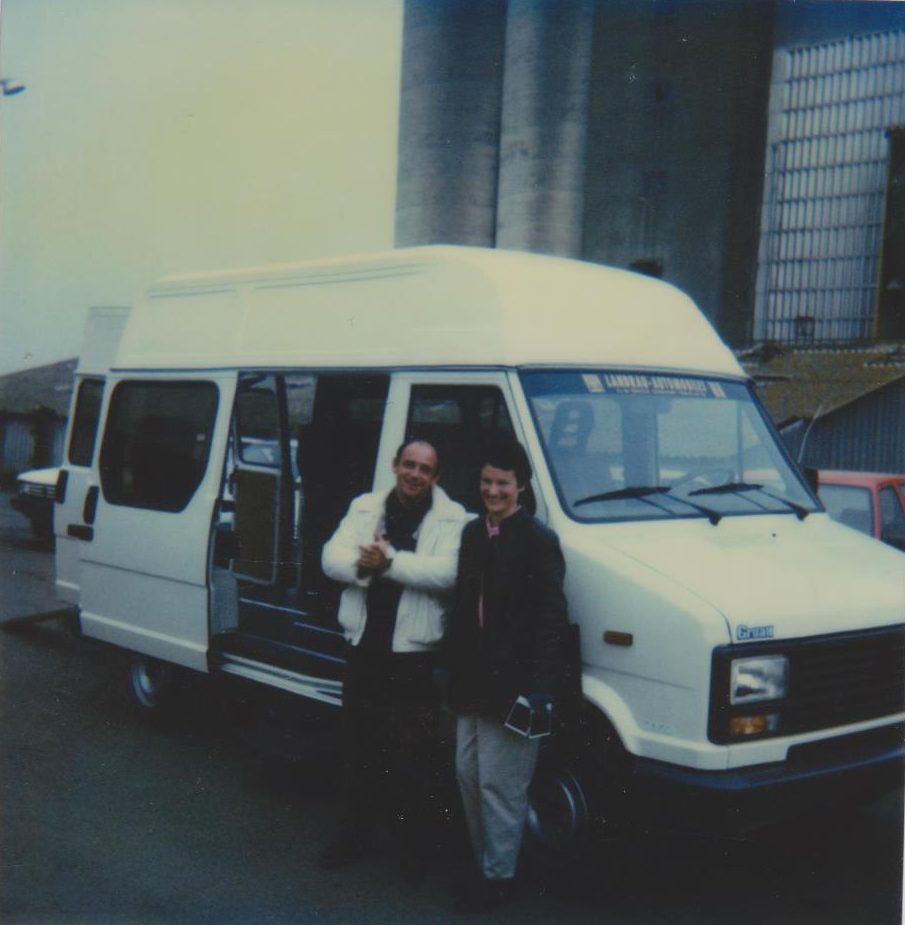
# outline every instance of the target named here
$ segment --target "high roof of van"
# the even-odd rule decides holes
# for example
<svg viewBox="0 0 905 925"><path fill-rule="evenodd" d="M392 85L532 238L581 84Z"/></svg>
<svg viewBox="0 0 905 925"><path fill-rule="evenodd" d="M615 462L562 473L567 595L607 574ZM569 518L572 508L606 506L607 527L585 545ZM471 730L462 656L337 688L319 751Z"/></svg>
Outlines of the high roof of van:
<svg viewBox="0 0 905 925"><path fill-rule="evenodd" d="M744 371L688 296L668 284L635 273L561 258L472 247L428 246L372 255L167 278L152 287L131 311L115 365L118 369L335 368L518 366L537 365L643 368L744 376Z"/></svg>
<svg viewBox="0 0 905 925"><path fill-rule="evenodd" d="M103 375L107 373L115 359L120 345L129 311L128 307L90 307L84 326L81 352L78 361L76 372L82 375Z"/></svg>

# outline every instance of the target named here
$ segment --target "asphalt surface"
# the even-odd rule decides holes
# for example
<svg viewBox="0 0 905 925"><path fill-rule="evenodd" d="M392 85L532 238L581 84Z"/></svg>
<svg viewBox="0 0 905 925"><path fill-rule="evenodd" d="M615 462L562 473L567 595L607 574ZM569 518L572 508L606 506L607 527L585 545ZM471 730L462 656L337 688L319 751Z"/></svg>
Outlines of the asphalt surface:
<svg viewBox="0 0 905 925"><path fill-rule="evenodd" d="M360 864L341 872L325 872L316 865L317 853L330 835L337 818L337 761L332 726L305 714L260 708L207 684L191 686L179 714L166 724L151 724L134 713L125 694L125 654L78 635L73 620L18 620L59 606L52 589L52 558L0 495L0 835L0 922L27 925L162 925L290 923L414 923L432 925L466 921L451 911L450 881L463 862L464 848L455 830L433 870L417 881L401 866L390 838ZM746 840L726 841L688 832L637 830L619 844L606 846L565 876L524 878L514 902L474 922L616 925L810 923L825 925L888 925L902 921L903 803L899 792L854 813L831 812L770 829Z"/></svg>

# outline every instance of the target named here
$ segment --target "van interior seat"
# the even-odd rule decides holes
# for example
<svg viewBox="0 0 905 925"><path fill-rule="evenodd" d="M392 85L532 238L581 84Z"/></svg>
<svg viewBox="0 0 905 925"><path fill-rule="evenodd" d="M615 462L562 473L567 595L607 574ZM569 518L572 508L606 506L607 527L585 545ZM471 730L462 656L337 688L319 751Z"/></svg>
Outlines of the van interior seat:
<svg viewBox="0 0 905 925"><path fill-rule="evenodd" d="M586 402L578 400L567 400L559 403L555 411L548 442L553 468L561 489L565 494L565 502L569 505L583 497L608 490L612 485L603 457L588 455L587 449L594 422L592 407Z"/></svg>

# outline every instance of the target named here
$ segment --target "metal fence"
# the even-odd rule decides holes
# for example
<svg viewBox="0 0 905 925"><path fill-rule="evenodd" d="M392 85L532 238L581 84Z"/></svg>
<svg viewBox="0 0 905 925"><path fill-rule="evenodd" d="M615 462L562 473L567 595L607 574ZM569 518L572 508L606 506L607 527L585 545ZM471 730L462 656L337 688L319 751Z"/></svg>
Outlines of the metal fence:
<svg viewBox="0 0 905 925"><path fill-rule="evenodd" d="M905 30L874 35L854 36L827 44L777 51L774 61L755 314L755 339L787 343L857 341L871 337L875 316L888 166L888 128L905 123Z"/></svg>

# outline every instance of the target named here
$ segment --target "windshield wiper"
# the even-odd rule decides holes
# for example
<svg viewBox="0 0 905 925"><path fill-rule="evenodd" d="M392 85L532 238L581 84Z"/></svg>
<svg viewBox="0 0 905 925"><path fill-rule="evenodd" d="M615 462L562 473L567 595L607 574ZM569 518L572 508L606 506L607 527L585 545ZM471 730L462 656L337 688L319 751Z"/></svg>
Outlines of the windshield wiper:
<svg viewBox="0 0 905 925"><path fill-rule="evenodd" d="M723 515L711 509L695 503L687 499L672 495L670 486L633 486L588 496L572 503L572 508L595 502L618 499L635 498L651 504L668 513L674 513L648 496L659 494L669 494L671 500L686 504L706 516L713 525L718 524Z"/></svg>
<svg viewBox="0 0 905 925"><path fill-rule="evenodd" d="M688 505L705 515L713 525L717 525L724 515L716 511L682 497L670 494L671 499ZM666 489L671 492L671 487Z"/></svg>
<svg viewBox="0 0 905 925"><path fill-rule="evenodd" d="M631 498L642 498L654 494L665 493L671 490L666 486L633 486L592 495L585 497L572 503L572 507L577 507L582 505L600 501Z"/></svg>
<svg viewBox="0 0 905 925"><path fill-rule="evenodd" d="M758 491L775 501L784 504L795 513L799 520L804 520L809 514L810 510L790 500L774 494L764 488L760 483L731 482L721 485L698 489L688 493L695 496L704 495L739 493L751 491Z"/></svg>

